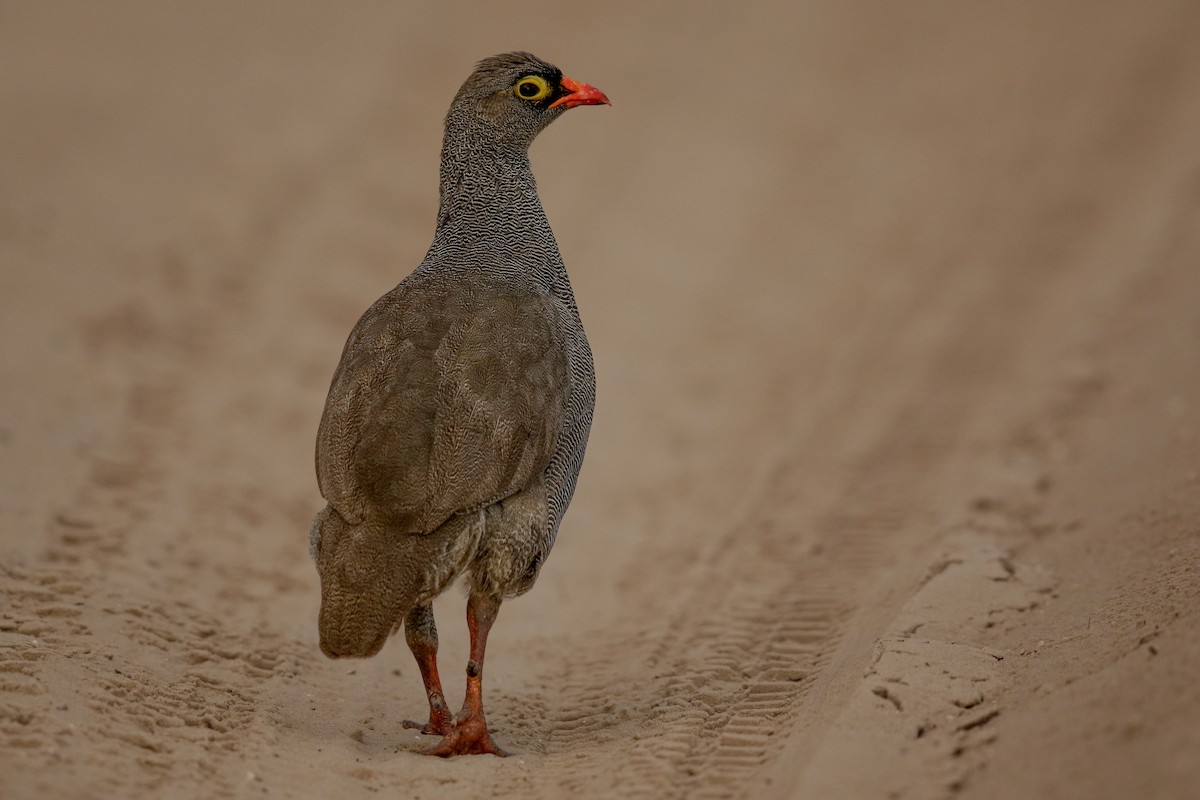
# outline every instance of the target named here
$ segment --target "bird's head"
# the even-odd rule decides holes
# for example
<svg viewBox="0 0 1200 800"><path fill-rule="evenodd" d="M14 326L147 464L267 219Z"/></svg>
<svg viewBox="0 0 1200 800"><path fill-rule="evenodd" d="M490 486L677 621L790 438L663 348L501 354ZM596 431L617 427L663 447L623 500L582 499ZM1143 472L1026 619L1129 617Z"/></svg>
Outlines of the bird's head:
<svg viewBox="0 0 1200 800"><path fill-rule="evenodd" d="M557 67L526 52L511 52L483 59L463 84L455 98L447 115L446 124L448 135L461 132L484 133L490 140L526 150L537 134L569 108L581 105L611 104L605 94L592 86L575 81L563 75Z"/></svg>

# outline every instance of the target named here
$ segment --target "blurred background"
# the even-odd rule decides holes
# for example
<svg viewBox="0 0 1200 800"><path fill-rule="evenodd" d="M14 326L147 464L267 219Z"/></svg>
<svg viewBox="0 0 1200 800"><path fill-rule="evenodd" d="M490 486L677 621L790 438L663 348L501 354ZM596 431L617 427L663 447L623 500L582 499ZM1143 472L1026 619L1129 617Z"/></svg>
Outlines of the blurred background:
<svg viewBox="0 0 1200 800"><path fill-rule="evenodd" d="M1105 349L1167 312L1130 312L1136 298L1177 298L1182 284L1147 279L1192 257L1200 174L1200 6L1188 0L1077 2L499 2L0 2L0 561L26 569L7 585L12 632L55 617L19 588L39 573L80 588L80 607L127 610L40 629L64 659L7 688L9 741L28 741L10 788L57 793L98 783L119 791L199 778L242 788L252 732L290 760L275 776L297 794L317 786L394 787L387 764L409 740L347 738L419 713L421 688L401 644L362 665L329 664L315 652L316 579L306 554L308 521L318 506L311 449L330 374L357 315L419 263L432 236L443 113L478 58L527 49L608 93L613 106L572 110L534 144L533 164L596 355L600 394L588 460L559 542L535 592L505 608L490 652L504 734L548 773L536 779L505 762L512 792L601 791L629 758L633 788L710 785L737 794L750 767L688 760L690 752L722 753L707 722L757 677L716 671L670 690L652 682L789 635L776 624L801 608L838 608L811 648L826 658L865 599L859 580L903 594L919 568L880 578L880 566L924 558L934 530L965 508L964 476L1032 485L1046 459L1075 445L1049 397L1106 383ZM119 698L174 692L207 629L230 639L223 652L248 654L229 690L252 710L205 699L230 737L169 739ZM763 746L754 774L786 753L805 764L817 712L787 693L788 723L758 718L748 729L807 730ZM445 674L456 676L466 648L460 596L452 592L438 604ZM114 654L143 670L138 687L117 692L96 682ZM1129 463L1175 471L1191 454L1158 451ZM1179 326L1175 365L1194 355L1194 317ZM414 797L438 787L440 772L422 765L408 786ZM689 732L639 761L640 738L669 740L658 725ZM67 729L125 731L88 750ZM452 773L465 797L485 774L477 764ZM848 529L858 556L821 562ZM335 734L340 744L317 759L326 779L305 771L315 748ZM1187 397L1146 372L1149 396ZM28 684L52 698L85 693L59 714ZM982 463L1008 445L1021 451L997 470ZM598 722L572 740L573 710ZM863 664L847 655L841 685Z"/></svg>

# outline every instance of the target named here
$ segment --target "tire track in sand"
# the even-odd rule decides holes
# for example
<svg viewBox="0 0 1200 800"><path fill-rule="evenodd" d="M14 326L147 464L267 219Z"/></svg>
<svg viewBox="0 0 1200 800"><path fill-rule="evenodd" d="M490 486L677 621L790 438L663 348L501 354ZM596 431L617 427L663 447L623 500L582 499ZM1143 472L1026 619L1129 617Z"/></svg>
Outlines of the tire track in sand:
<svg viewBox="0 0 1200 800"><path fill-rule="evenodd" d="M870 369L846 371L861 378L832 392L822 415L800 431L795 424L779 444L778 455L758 483L754 496L688 575L675 577L680 586L693 587L661 621L638 619L638 628L564 642L555 651L569 662L546 669L539 681L554 698L540 731L504 730L524 749L544 752L545 763L520 779L527 793L530 781L547 797L558 791L592 791L598 784L626 796L735 797L798 729L812 725L826 689L815 706L810 699L829 663L858 656L844 641L857 645L872 633L873 617L857 614L878 570L895 565L890 543L905 526L926 523L927 487L950 467L960 433L969 424L977 395L1003 376L1003 366L1017 342L976 321L980 304L1035 302L1030 292L957 280L937 269L924 282L942 290L908 295L875 320L876 338L866 338L861 358L878 358L881 342L894 354L926 335L917 329L889 338L905 318L939 319L968 333L927 352L925 365L906 380L871 386ZM817 513L806 513L793 498L794 488L836 462L838 449L850 440L864 443L848 468L839 471ZM921 387L936 386L980 358L993 367L967 391L926 395ZM523 699L505 695L498 708L511 708ZM885 421L871 431L869 418Z"/></svg>
<svg viewBox="0 0 1200 800"><path fill-rule="evenodd" d="M633 618L623 630L576 637L545 653L546 720L529 748L544 752L543 763L506 790L547 797L572 791L631 796L745 796L762 788L757 771L784 751L798 759L845 700L890 614L880 599L890 588L911 589L927 564L915 562L910 576L895 566L937 536L946 512L967 517L969 497L939 497L957 485L952 471L981 468L964 438L977 414L996 409L992 395L1032 352L1042 358L1070 345L1043 336L1061 330L1062 309L1076 307L1080 287L1121 279L1129 267L1097 275L1111 220L1102 212L1061 223L1054 214L1077 206L1134 167L1118 163L1103 171L1084 166L1105 162L1105 139L1086 135L1053 151L1024 129L1015 130L1013 147L993 167L1001 172L1032 157L1079 166L1080 171L1033 173L1017 187L1028 205L1007 220L1011 230L987 232L988 204L949 216L946 228L981 232L958 241L941 269L906 262L912 284L930 289L886 302L883 315L874 315L859 352L849 354L842 380L818 406L813 422L802 428L778 411L769 417L783 431L778 453L742 515L734 515L702 559L686 572L658 575L651 564L629 580L666 581L688 589L661 621ZM1178 84L1165 84L1164 96L1144 101L1139 83L1121 84L1133 109L1099 102L1084 128L1135 136L1149 177L1131 187L1153 190L1158 143L1144 119L1169 117L1186 96ZM1118 217L1142 200L1134 194L1105 210ZM820 487L802 504L792 498L814 475ZM683 544L687 533L664 531L660 536ZM879 364L911 364L911 370L877 369ZM837 456L854 452L844 472ZM1139 60L1136 48L1122 55L1131 62ZM886 568L889 585L874 585ZM986 263L1026 266L1009 271Z"/></svg>
<svg viewBox="0 0 1200 800"><path fill-rule="evenodd" d="M160 789L182 779L204 785L212 796L228 796L246 781L246 763L277 737L278 698L322 657L279 622L265 598L288 601L311 588L293 578L294 565L306 559L303 537L311 509L289 493L285 481L264 481L238 451L239 437L251 437L265 415L276 427L295 428L295 413L271 414L262 406L260 382L275 319L264 312L287 246L301 240L314 212L314 186L341 188L344 173L362 189L365 160L383 153L387 123L374 113L326 143L326 150L268 177L249 176L241 190L258 201L248 220L194 219L186 234L141 252L123 254L109 268L124 287L113 306L77 324L76 333L97 363L113 365L124 393L124 416L117 430L84 450L89 475L77 494L46 525L46 548L37 566L0 567L0 749L22 755L0 784L50 794L98 792L114 796ZM287 538L286 552L264 564L238 556L276 535ZM310 382L323 382L295 351L292 359L265 368L294 370ZM96 778L89 770L92 757L130 766ZM336 315L310 301L304 312L326 326ZM95 754L82 759L72 755L84 739ZM205 583L197 577L211 570L220 579Z"/></svg>

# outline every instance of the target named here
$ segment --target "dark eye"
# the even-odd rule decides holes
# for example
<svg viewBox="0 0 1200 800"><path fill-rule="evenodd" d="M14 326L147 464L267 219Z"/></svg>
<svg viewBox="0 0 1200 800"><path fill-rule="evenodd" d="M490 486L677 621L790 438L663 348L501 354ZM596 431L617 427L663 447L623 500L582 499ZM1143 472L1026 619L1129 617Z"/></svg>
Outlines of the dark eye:
<svg viewBox="0 0 1200 800"><path fill-rule="evenodd" d="M546 80L539 76L532 75L521 78L515 85L515 93L519 98L531 101L536 101L544 98L550 94L550 87Z"/></svg>

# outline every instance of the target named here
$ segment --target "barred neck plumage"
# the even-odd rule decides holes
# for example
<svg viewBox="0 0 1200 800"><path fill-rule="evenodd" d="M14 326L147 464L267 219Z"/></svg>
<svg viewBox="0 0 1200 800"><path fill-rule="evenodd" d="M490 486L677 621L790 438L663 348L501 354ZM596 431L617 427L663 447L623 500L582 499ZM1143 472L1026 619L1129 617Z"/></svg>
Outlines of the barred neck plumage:
<svg viewBox="0 0 1200 800"><path fill-rule="evenodd" d="M441 158L439 211L434 239L422 269L482 270L529 278L550 292L570 291L559 250L539 198L526 148L496 139L495 133L452 124L448 124Z"/></svg>

